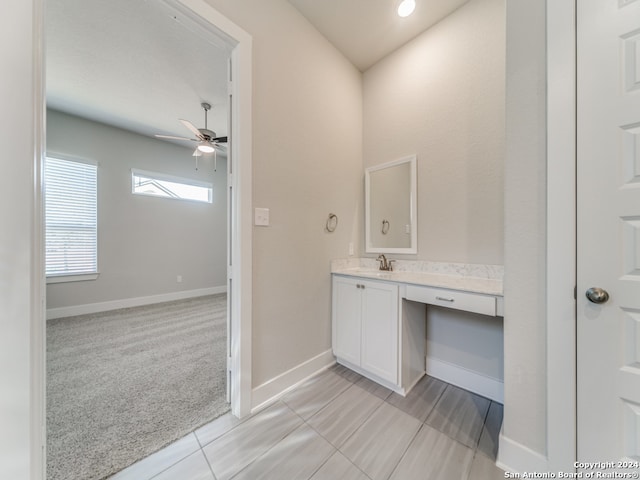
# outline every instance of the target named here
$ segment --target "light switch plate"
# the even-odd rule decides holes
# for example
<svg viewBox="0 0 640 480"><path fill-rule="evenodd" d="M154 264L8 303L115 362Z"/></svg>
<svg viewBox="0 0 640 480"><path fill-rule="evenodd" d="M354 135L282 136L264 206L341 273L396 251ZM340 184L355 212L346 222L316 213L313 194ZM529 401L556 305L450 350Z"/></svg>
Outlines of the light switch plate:
<svg viewBox="0 0 640 480"><path fill-rule="evenodd" d="M269 226L269 213L270 213L268 208L255 208L254 215L254 226Z"/></svg>

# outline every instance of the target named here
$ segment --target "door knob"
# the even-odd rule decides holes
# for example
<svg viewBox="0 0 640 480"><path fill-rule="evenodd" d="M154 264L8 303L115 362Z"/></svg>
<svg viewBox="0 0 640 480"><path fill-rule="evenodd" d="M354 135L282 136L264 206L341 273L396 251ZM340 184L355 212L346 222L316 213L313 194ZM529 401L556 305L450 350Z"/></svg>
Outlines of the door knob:
<svg viewBox="0 0 640 480"><path fill-rule="evenodd" d="M591 287L586 292L586 296L590 302L597 304L601 304L607 302L609 299L609 295L607 291L603 289L596 287Z"/></svg>

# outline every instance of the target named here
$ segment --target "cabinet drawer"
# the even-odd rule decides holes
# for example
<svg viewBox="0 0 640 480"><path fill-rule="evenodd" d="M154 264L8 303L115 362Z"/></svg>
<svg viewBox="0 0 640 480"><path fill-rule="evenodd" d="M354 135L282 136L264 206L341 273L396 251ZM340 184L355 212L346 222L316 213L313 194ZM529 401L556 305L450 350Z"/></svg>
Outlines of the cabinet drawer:
<svg viewBox="0 0 640 480"><path fill-rule="evenodd" d="M406 299L423 303L442 306L449 308L462 310L492 316L496 316L496 301L495 297L444 289L412 285L406 285Z"/></svg>

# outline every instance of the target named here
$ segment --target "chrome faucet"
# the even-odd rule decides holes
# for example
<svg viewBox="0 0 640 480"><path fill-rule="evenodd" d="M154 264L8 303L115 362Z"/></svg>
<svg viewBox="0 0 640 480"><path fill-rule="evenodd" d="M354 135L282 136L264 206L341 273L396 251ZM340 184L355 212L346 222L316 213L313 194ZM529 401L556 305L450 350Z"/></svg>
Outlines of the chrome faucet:
<svg viewBox="0 0 640 480"><path fill-rule="evenodd" d="M387 260L387 259L384 254L380 254L377 258L376 260L380 262L380 265L379 270L388 271L392 271L392 262L395 260Z"/></svg>

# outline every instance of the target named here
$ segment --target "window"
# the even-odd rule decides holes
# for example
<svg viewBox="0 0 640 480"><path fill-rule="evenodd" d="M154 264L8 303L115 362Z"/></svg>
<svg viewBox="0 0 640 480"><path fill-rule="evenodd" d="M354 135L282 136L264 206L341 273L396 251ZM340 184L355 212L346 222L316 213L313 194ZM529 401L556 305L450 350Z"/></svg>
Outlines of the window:
<svg viewBox="0 0 640 480"><path fill-rule="evenodd" d="M203 182L156 173L139 170L132 170L132 192L135 194L155 196L178 199L190 200L208 203L212 203L213 187L211 183Z"/></svg>
<svg viewBox="0 0 640 480"><path fill-rule="evenodd" d="M97 271L97 166L81 162L52 157L47 157L45 161L44 178L45 188L46 274L50 282L57 278L63 281L68 281L91 278L77 276L92 275L96 279Z"/></svg>

